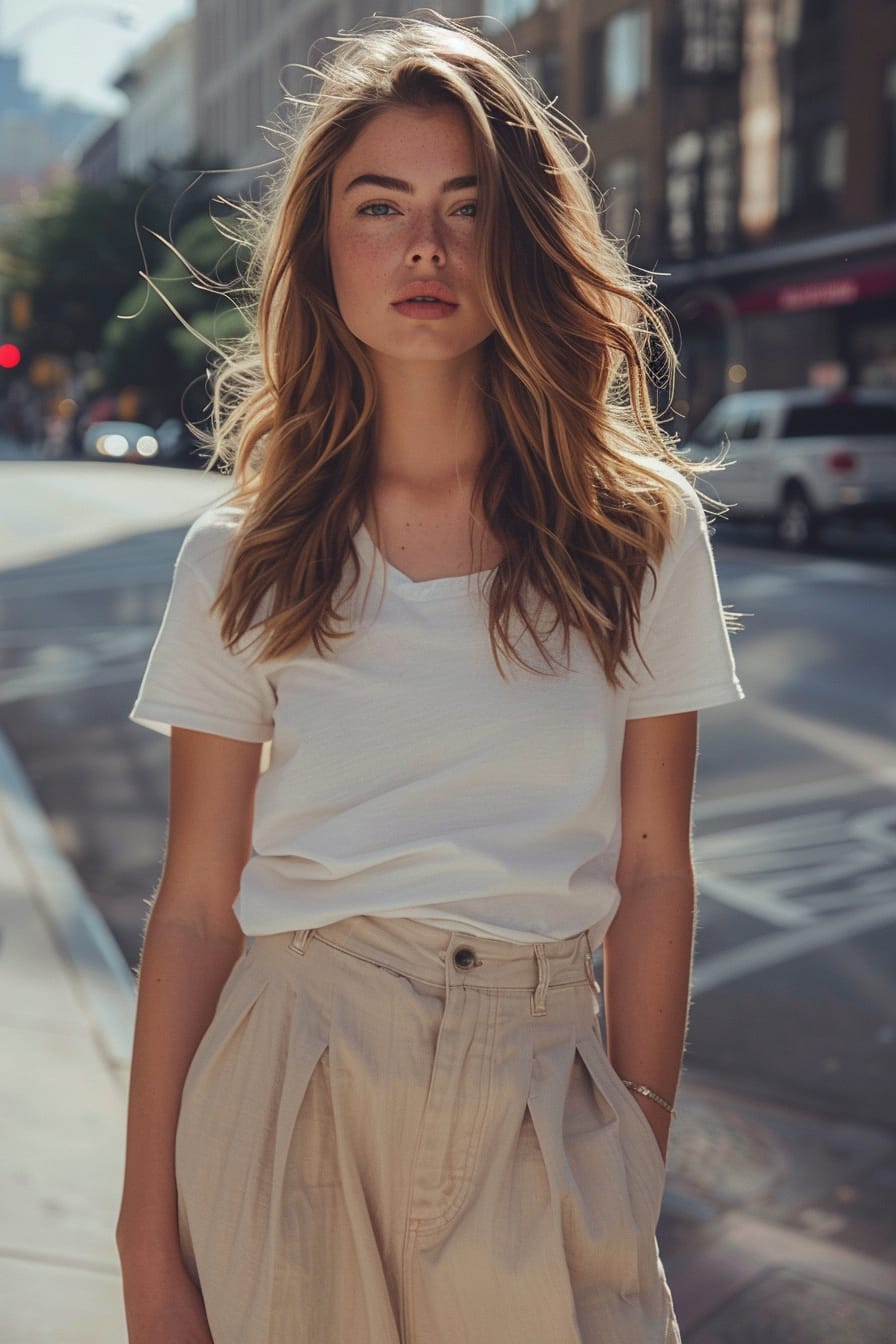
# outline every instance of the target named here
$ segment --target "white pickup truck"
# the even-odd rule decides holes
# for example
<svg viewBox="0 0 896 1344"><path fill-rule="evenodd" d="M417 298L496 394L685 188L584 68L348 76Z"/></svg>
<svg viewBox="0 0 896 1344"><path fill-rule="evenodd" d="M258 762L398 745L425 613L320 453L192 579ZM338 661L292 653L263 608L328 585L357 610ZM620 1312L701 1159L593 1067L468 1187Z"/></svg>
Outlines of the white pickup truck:
<svg viewBox="0 0 896 1344"><path fill-rule="evenodd" d="M680 450L692 460L710 460L726 449L726 466L699 479L700 488L729 508L731 521L772 521L779 545L792 550L805 549L816 540L825 522L836 517L875 517L896 523L896 390L838 390L800 389L735 393L718 402Z"/></svg>

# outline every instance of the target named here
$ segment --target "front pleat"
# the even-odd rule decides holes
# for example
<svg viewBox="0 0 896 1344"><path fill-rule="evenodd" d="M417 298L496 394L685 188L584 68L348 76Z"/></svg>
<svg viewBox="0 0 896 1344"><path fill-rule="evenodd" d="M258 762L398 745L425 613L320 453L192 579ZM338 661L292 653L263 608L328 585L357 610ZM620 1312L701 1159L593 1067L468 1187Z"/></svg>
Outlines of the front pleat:
<svg viewBox="0 0 896 1344"><path fill-rule="evenodd" d="M352 1344L401 1344L397 1325L399 1288L394 1276L387 1277L386 1268L393 1256L385 1225L383 1186L389 1182L389 1173L381 1164L377 1141L388 1106L388 1069L395 1050L392 995L397 987L390 982L382 984L381 997L367 1005L367 1015L359 1017L359 1005L348 995L334 999L329 1074L333 1132L330 1138L344 1209L344 1217L353 1251L353 1271L357 1276ZM397 1168L393 1180L400 1186L400 1175Z"/></svg>
<svg viewBox="0 0 896 1344"><path fill-rule="evenodd" d="M200 1282L207 1266L237 1259L243 1221L242 1206L247 1188L247 1175L254 1166L254 1137L257 1131L256 1102L244 1082L246 1068L253 1058L257 1042L265 1037L264 1017L265 983L247 978L229 993L201 1041L190 1066L183 1089L176 1137L175 1158L181 1240L187 1266ZM234 1174L234 1180L220 1178L223 1171Z"/></svg>
<svg viewBox="0 0 896 1344"><path fill-rule="evenodd" d="M308 992L259 958L250 957L219 1001L218 1011L195 1056L183 1093L177 1145L177 1176L184 1251L202 1292L215 1344L242 1344L262 1338L266 1344L289 1344L304 1337L297 1328L296 1284L283 1281L302 1272L284 1253L284 1231L293 1213L284 1207L289 1156L299 1112L313 1073L327 1047L327 996Z"/></svg>
<svg viewBox="0 0 896 1344"><path fill-rule="evenodd" d="M302 1141L300 1116L316 1069L322 1068L328 1045L329 1026L327 1016L314 996L298 993L290 1015L288 1035L282 1051L282 1076L274 1079L270 1169L265 1175L264 1199L269 1210L263 1254L253 1310L254 1333L247 1331L243 1337L247 1340L262 1332L267 1344L283 1344L314 1337L303 1333L313 1321L310 1310L303 1321L299 1302L308 1301L314 1274L307 1258L299 1262L289 1251L296 1248L295 1227L303 1227L306 1239L314 1233L311 1219L304 1217L308 1198L297 1182L296 1148Z"/></svg>
<svg viewBox="0 0 896 1344"><path fill-rule="evenodd" d="M594 1336L583 1332L585 1321L601 1321L606 1342L631 1340L631 1313L624 1299L638 1296L637 1240L622 1152L618 1116L579 1062L574 1029L567 1029L551 1049L539 1048L535 1056L528 1105L545 1164L557 1247L557 1263L565 1265L573 1319L587 1344Z"/></svg>

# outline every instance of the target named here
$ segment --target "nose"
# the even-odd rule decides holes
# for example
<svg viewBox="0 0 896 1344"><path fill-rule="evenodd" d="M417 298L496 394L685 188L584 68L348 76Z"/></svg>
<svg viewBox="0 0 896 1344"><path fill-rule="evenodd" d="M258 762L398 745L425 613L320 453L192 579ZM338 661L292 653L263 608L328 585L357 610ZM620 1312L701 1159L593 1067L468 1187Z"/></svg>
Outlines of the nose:
<svg viewBox="0 0 896 1344"><path fill-rule="evenodd" d="M434 264L442 264L443 260L443 256L440 249L436 249L429 253L427 249L419 249L412 252L411 258L412 262L416 263L421 262L428 257Z"/></svg>
<svg viewBox="0 0 896 1344"><path fill-rule="evenodd" d="M412 237L408 251L408 258L414 265L427 261L438 266L445 262L445 248L441 238L437 220L430 216L421 219Z"/></svg>

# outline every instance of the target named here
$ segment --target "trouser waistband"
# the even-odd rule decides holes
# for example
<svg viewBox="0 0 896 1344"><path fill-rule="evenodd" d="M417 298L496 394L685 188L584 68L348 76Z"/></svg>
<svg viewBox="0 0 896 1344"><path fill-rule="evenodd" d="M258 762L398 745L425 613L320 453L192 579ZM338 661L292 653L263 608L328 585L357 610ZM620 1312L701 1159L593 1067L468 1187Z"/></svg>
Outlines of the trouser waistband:
<svg viewBox="0 0 896 1344"><path fill-rule="evenodd" d="M533 1015L545 1013L548 988L587 982L599 994L593 966L593 948L587 931L566 939L523 944L485 937L475 933L450 932L418 920L360 915L317 928L298 930L286 936L290 951L303 956L313 938L329 946L412 979L439 986L463 985L482 989L531 993Z"/></svg>

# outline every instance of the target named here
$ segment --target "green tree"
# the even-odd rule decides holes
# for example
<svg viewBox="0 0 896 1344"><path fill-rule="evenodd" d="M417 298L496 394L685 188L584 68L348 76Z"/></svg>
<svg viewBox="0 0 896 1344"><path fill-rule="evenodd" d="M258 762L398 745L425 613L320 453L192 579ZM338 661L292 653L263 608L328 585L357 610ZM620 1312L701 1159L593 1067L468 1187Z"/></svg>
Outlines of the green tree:
<svg viewBox="0 0 896 1344"><path fill-rule="evenodd" d="M161 232L170 206L142 182L127 179L104 189L76 181L56 186L0 233L0 287L4 292L23 291L30 298L31 322L21 338L26 357L47 354L70 358L81 353L97 353L103 329L141 264L140 238L147 237L146 228ZM149 255L159 255L154 242Z"/></svg>
<svg viewBox="0 0 896 1344"><path fill-rule="evenodd" d="M245 320L232 301L216 290L238 282L237 247L225 237L207 213L193 219L177 232L158 267L124 294L117 313L103 328L103 345L107 378L111 386L137 385L145 389L148 397L162 414L179 414L183 393L191 387L191 415L205 397L204 384L209 346L245 333Z"/></svg>

